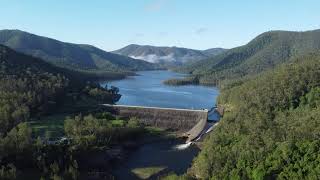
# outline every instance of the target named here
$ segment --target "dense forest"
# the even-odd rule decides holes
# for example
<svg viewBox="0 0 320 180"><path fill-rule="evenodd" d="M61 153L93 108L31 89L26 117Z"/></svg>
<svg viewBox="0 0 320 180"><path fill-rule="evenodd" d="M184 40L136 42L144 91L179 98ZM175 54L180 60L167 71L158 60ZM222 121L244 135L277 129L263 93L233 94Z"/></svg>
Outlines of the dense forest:
<svg viewBox="0 0 320 180"><path fill-rule="evenodd" d="M85 179L91 178L98 179L112 179L112 166L119 160L117 156L115 157L108 155L112 153L114 144L124 143L130 141L136 142L143 136L149 135L147 130L136 119L124 120L117 119L111 115L107 113L97 111L92 114L85 115L81 114L72 117L68 117L65 121L64 128L65 139L53 141L39 137L34 139L32 130L27 123L20 123L9 131L6 136L0 138L0 179L52 179L56 180L71 179L75 180L80 178Z"/></svg>
<svg viewBox="0 0 320 180"><path fill-rule="evenodd" d="M18 53L4 46L0 46L0 59L1 63L0 76L1 88L0 86L1 106L1 130L0 134L2 134L21 121L26 121L28 117L50 112L62 104L71 104L79 100L88 100L106 101L110 103L117 101L120 97L117 93L118 90L114 89L105 89L94 83L90 82L95 77L88 76L84 73L76 72L53 66L39 59Z"/></svg>
<svg viewBox="0 0 320 180"><path fill-rule="evenodd" d="M27 122L33 119L40 119L41 116L56 113L61 111L71 113L86 112L82 110L95 107L100 103L113 103L119 100L120 96L116 87L107 88L109 87L102 88L98 84L90 82L91 76L87 77L85 73L75 72L54 66L39 59L16 52L4 46L0 46L0 145L0 179L15 179L17 175L27 168L36 169L40 170L45 177L50 175L49 171L51 170L56 173L61 173L56 168L67 167L67 164L61 163L67 160L71 169L75 167L75 159L69 159L65 155L69 153L64 146L48 146L41 139L35 140L32 136L32 132ZM58 162L53 162L54 157L63 158ZM66 127L70 127L70 122L66 121ZM72 133L72 137L76 139L77 134ZM90 128L91 124L87 124L85 128ZM94 117L85 118L84 122ZM65 135L69 136L68 132L72 130L67 130ZM112 128L112 126L105 124L108 128ZM131 127L135 126L135 123L131 123ZM109 142L114 142L109 137ZM108 116L109 120L113 117ZM72 121L76 123L80 121ZM50 158L45 160L44 158Z"/></svg>
<svg viewBox="0 0 320 180"><path fill-rule="evenodd" d="M222 80L236 80L248 76L253 76L267 70L272 69L284 63L290 62L296 58L313 52L320 49L320 30L315 30L313 31L300 32L278 31L272 31L261 34L246 45L231 49L214 57L197 62L177 69L179 71L192 74L190 75L195 78L184 79L182 84L186 84L188 80L192 84L199 84L220 85ZM175 84L179 85L179 80L171 81L171 84Z"/></svg>
<svg viewBox="0 0 320 180"><path fill-rule="evenodd" d="M314 53L294 60L290 63L276 68L276 69L265 72L245 81L234 82L223 88L218 100L218 104L226 108L226 113L217 127L205 140L203 149L195 160L187 175L180 177L173 175L166 178L171 179L197 178L204 179L263 179L320 179L320 78L320 53Z"/></svg>

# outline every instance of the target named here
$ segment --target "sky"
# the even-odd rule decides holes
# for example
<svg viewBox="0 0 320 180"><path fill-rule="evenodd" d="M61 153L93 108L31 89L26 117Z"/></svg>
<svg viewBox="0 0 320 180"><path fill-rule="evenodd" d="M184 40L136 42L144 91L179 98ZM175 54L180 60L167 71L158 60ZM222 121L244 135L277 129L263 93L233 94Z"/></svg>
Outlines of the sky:
<svg viewBox="0 0 320 180"><path fill-rule="evenodd" d="M316 29L320 29L320 0L1 0L0 11L1 16L0 29L17 29L67 42L93 45L108 51L116 50L130 44L152 45L159 46L176 46L203 50L216 47L231 48L243 45L247 43L256 36L266 31L275 30L303 31Z"/></svg>

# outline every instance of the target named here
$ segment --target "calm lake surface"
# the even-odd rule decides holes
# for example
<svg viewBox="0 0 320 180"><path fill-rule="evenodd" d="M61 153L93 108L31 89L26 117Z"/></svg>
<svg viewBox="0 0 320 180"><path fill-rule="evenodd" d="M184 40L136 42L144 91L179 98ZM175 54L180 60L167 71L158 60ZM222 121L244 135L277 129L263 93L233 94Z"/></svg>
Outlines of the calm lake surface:
<svg viewBox="0 0 320 180"><path fill-rule="evenodd" d="M211 87L191 85L183 86L172 86L164 85L162 81L172 78L182 78L186 76L186 75L173 72L169 71L138 71L139 76L133 76L126 79L108 82L103 82L100 84L104 87L107 83L110 88L111 85L118 87L122 96L117 104L126 105L146 106L157 107L173 108L196 109L209 109L214 106L216 102L216 98L219 92L217 88Z"/></svg>

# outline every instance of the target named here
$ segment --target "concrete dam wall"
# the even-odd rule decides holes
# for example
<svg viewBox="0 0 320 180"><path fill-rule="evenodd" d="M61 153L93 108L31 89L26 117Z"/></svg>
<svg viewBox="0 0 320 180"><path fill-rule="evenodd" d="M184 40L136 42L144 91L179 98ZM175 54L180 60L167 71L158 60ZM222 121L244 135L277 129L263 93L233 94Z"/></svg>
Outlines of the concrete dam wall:
<svg viewBox="0 0 320 180"><path fill-rule="evenodd" d="M208 117L208 110L194 110L184 109L164 108L150 107L134 106L116 105L112 105L104 104L108 111L121 117L136 117L142 123L146 125L167 129L180 133L181 133L189 139L194 139L199 135L206 125Z"/></svg>

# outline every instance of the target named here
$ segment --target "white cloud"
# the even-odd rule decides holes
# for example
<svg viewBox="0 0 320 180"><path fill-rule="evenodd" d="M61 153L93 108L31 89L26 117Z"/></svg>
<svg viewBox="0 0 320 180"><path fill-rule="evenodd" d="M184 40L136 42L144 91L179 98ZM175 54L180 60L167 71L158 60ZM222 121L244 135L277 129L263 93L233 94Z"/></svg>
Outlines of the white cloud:
<svg viewBox="0 0 320 180"><path fill-rule="evenodd" d="M152 63L157 63L161 61L170 62L177 60L175 59L173 54L170 54L166 56L158 56L155 54L147 54L149 55L135 56L130 56L131 58L144 60Z"/></svg>
<svg viewBox="0 0 320 180"><path fill-rule="evenodd" d="M147 11L151 12L155 12L159 11L165 7L168 3L168 0L153 0L148 4L146 5L144 9Z"/></svg>
<svg viewBox="0 0 320 180"><path fill-rule="evenodd" d="M201 28L199 28L195 30L195 33L199 35L204 33L208 31L208 29L203 27Z"/></svg>

